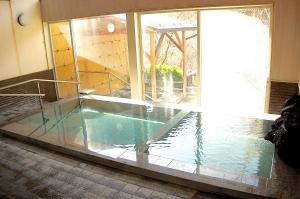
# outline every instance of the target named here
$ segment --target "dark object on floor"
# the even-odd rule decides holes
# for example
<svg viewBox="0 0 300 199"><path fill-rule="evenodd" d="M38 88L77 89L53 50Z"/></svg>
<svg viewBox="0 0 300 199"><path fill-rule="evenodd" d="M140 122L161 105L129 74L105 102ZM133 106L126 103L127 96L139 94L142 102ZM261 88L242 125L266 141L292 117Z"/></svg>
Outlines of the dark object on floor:
<svg viewBox="0 0 300 199"><path fill-rule="evenodd" d="M282 109L280 118L276 119L272 127L272 129L265 137L265 139L270 141L275 144L278 154L285 162L295 167L300 168L300 95L296 94L289 98Z"/></svg>

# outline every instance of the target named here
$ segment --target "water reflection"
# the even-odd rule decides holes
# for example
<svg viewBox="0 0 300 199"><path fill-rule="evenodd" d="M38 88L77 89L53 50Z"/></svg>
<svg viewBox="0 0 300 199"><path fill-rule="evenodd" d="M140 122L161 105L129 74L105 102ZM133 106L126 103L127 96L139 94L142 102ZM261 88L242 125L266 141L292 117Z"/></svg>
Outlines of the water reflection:
<svg viewBox="0 0 300 199"><path fill-rule="evenodd" d="M270 121L247 118L233 117L191 112L178 124L173 128L161 139L150 144L149 150L150 154L158 155L181 161L198 165L198 169L202 165L221 170L226 170L234 172L248 173L268 177L270 173L274 148L273 146L261 139L269 129L271 125Z"/></svg>
<svg viewBox="0 0 300 199"><path fill-rule="evenodd" d="M58 104L51 108L45 110L45 117L49 118L48 122L44 124L41 120L40 113L31 116L20 121L19 123L33 128L29 136L49 142L86 151L91 151L99 153L104 150L115 148L131 149L140 152L147 152L148 148L148 143L153 133L178 113L178 110L137 105L133 105L116 103L88 100L81 104L69 102L64 104Z"/></svg>
<svg viewBox="0 0 300 199"><path fill-rule="evenodd" d="M19 123L32 128L30 135L31 137L55 144L82 151L99 153L113 157L118 157L126 148L135 151L135 160L141 164L148 164L150 160L144 153L154 155L197 165L196 170L199 174L201 165L223 170L253 174L263 176L269 176L272 162L274 147L261 139L270 128L271 122L257 119L233 117L223 117L219 115L213 115L194 112L190 112L176 125L170 131L163 131L162 136L157 137L157 132L165 126L165 121L171 121L178 114L177 110L158 108L155 106L151 112L146 106L111 104L110 108L104 104L87 101L81 105L75 104L66 104L58 105L51 109L45 111L45 116L50 120L44 125L42 125L41 115L37 114L20 121Z"/></svg>

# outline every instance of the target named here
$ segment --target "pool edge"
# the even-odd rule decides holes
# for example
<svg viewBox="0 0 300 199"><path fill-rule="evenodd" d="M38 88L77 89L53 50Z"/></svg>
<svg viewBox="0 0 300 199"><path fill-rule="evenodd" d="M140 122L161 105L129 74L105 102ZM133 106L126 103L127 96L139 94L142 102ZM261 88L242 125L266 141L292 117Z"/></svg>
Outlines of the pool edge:
<svg viewBox="0 0 300 199"><path fill-rule="evenodd" d="M194 174L176 170L165 167L150 164L147 166L140 165L136 162L120 158L114 158L99 154L93 153L94 152L87 153L77 150L39 140L16 133L6 130L0 128L0 134L25 142L44 148L58 152L67 155L98 164L118 169L140 175L149 177L155 179L172 183L206 192L209 192L227 196L242 198L276 198L276 194L272 193L268 193L267 190L257 190L257 188L249 185L242 187L242 184L234 183L230 181L225 181L221 179L205 176L197 176ZM239 190L238 187L243 188L243 191Z"/></svg>

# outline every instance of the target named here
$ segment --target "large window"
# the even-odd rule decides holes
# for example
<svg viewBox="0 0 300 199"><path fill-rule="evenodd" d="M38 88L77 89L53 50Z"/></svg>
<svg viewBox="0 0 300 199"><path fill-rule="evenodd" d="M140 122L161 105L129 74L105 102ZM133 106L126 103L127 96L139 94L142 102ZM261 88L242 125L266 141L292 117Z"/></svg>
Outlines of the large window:
<svg viewBox="0 0 300 199"><path fill-rule="evenodd" d="M156 102L179 103L196 103L197 93L196 77L198 72L197 67L197 11L186 11L184 12L156 13L154 14L144 14L141 16L141 20L143 31L143 58L144 84L146 99Z"/></svg>
<svg viewBox="0 0 300 199"><path fill-rule="evenodd" d="M131 98L131 88L134 97L157 103L168 103L186 106L194 105L212 111L230 112L252 114L261 113L265 111L270 63L270 40L272 9L266 6L253 6L255 7L196 10L138 14L134 13L112 15L90 18L71 20L71 27L69 22L51 24L51 29L56 75L58 80L75 80L77 76L81 82L80 90L88 93L126 98ZM75 90L66 88L59 87L60 96L69 95ZM139 15L140 17L141 27L139 27ZM143 89L144 96L141 95Z"/></svg>
<svg viewBox="0 0 300 199"><path fill-rule="evenodd" d="M76 49L77 62L79 75L81 83L81 90L90 90L93 94L114 96L126 98L131 98L130 89L130 81L128 63L126 16L125 14L116 15L106 16L84 19L72 20L72 27Z"/></svg>
<svg viewBox="0 0 300 199"><path fill-rule="evenodd" d="M218 111L242 114L249 114L254 115L260 113L264 113L267 90L267 83L269 75L270 63L270 37L271 7L254 7L252 8L209 10L201 11L201 28L202 52L202 107L210 111Z"/></svg>

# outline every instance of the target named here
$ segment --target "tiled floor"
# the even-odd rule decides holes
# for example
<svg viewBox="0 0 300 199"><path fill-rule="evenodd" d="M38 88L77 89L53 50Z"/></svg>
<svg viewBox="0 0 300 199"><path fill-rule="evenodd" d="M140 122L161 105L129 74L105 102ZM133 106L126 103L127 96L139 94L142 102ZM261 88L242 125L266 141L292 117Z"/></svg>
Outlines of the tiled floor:
<svg viewBox="0 0 300 199"><path fill-rule="evenodd" d="M278 157L277 153L275 153L275 155L272 170L272 179L281 181L280 182L280 184L276 185L282 190L282 194L280 198L287 199L300 199L300 169L296 169L291 167L286 164Z"/></svg>
<svg viewBox="0 0 300 199"><path fill-rule="evenodd" d="M6 106L0 107L0 125L7 123L9 120L14 118L20 115L33 110L35 109L39 109L40 108L39 103L36 98L36 101L28 101L25 106L23 100L22 103L16 103L12 106Z"/></svg>
<svg viewBox="0 0 300 199"><path fill-rule="evenodd" d="M158 181L109 168L77 160L27 144L8 138L0 136L0 198L81 198L86 198L90 199L95 198L122 199L133 198L131 199L152 198L178 199L182 198L209 199L225 198L214 195L204 193L184 187Z"/></svg>

